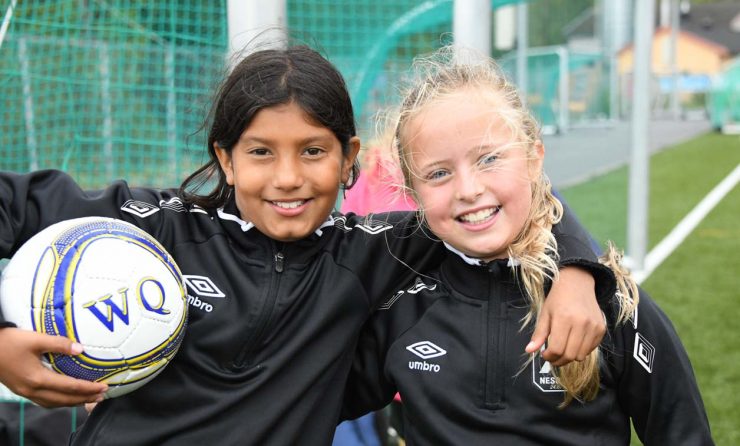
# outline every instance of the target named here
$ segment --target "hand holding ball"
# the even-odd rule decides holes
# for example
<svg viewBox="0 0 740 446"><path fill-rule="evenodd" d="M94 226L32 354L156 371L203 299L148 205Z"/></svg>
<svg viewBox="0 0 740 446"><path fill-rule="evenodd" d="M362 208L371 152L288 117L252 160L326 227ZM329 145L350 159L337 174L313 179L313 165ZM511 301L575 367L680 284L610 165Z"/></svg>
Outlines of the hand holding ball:
<svg viewBox="0 0 740 446"><path fill-rule="evenodd" d="M6 320L13 322L20 328L48 334L65 336L82 345L85 350L79 355L71 356L54 353L46 353L42 359L52 370L77 378L108 383L109 387L106 397L115 397L132 391L154 378L172 358L178 349L185 331L187 316L187 303L180 271L171 257L159 243L146 232L124 221L100 217L86 217L57 223L38 233L20 248L3 271L0 287L0 306Z"/></svg>

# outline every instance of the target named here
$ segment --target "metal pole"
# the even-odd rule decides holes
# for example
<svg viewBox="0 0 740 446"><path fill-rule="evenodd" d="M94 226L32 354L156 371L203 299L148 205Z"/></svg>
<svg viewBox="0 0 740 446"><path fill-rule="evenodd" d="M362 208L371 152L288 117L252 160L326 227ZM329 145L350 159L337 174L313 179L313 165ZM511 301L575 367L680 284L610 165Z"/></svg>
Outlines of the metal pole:
<svg viewBox="0 0 740 446"><path fill-rule="evenodd" d="M180 178L180 173L182 169L182 163L179 162L179 154L177 136L177 113L176 66L177 48L175 44L175 39L170 39L169 44L164 48L165 54L164 73L167 85L166 112L166 129L168 146L167 149L167 160L171 168L167 171L170 176L166 182L176 184ZM176 29L176 23L177 11L175 2L170 2L170 26L172 30Z"/></svg>
<svg viewBox="0 0 740 446"><path fill-rule="evenodd" d="M528 30L528 5L524 2L517 5L517 40L516 63L517 67L516 72L516 81L519 88L520 96L523 103L526 103L527 97L527 86L528 82L527 69Z"/></svg>
<svg viewBox="0 0 740 446"><path fill-rule="evenodd" d="M671 0L670 7L670 25L671 29L670 38L670 67L672 79L671 100L670 104L671 108L671 113L674 120L678 120L681 113L679 99L679 79L677 61L677 53L678 36L680 25L680 21L679 0Z"/></svg>
<svg viewBox="0 0 740 446"><path fill-rule="evenodd" d="M31 77L27 47L27 41L25 37L18 38L18 53L24 102L24 120L26 132L26 144L28 152L29 162L28 167L29 171L34 171L39 169L39 164L38 147L36 134L34 105L32 93L31 81Z"/></svg>
<svg viewBox="0 0 740 446"><path fill-rule="evenodd" d="M285 28L287 23L287 0L264 1L260 0L228 0L227 7L228 39L229 49L228 56L233 63L234 58L245 51L257 48L280 47L285 46L286 42Z"/></svg>
<svg viewBox="0 0 740 446"><path fill-rule="evenodd" d="M103 157L105 161L105 180L110 182L113 178L114 167L113 146L113 122L111 84L111 76L110 69L111 65L108 44L100 41L98 45L100 61L98 65L101 81L100 86L101 104L103 123L101 131L103 143L102 145Z"/></svg>
<svg viewBox="0 0 740 446"><path fill-rule="evenodd" d="M454 0L453 11L453 38L456 46L465 47L474 49L487 56L491 54L491 0Z"/></svg>
<svg viewBox="0 0 740 446"><path fill-rule="evenodd" d="M619 112L617 108L619 95L618 77L616 59L619 46L617 46L622 44L617 37L619 28L623 26L621 17L618 13L618 2L599 0L599 4L602 10L601 19L603 23L604 58L606 65L609 87L609 119L613 121L617 120L619 116Z"/></svg>
<svg viewBox="0 0 740 446"><path fill-rule="evenodd" d="M633 270L643 270L647 243L649 178L648 128L650 117L651 50L654 26L654 0L641 0L636 2L635 21L634 63L633 70L634 74L632 126L632 132L631 136L632 144L629 185L628 226L628 253L631 259Z"/></svg>
<svg viewBox="0 0 740 446"><path fill-rule="evenodd" d="M16 6L17 0L12 0L9 6L6 11L4 18L0 27L0 48L4 41L5 35L7 31L9 26Z"/></svg>
<svg viewBox="0 0 740 446"><path fill-rule="evenodd" d="M557 52L559 63L558 96L559 96L558 119L558 132L562 134L567 132L569 127L569 95L570 91L569 84L569 53L566 47L561 46L557 48Z"/></svg>
<svg viewBox="0 0 740 446"><path fill-rule="evenodd" d="M177 134L177 104L176 81L176 50L174 45L168 45L165 49L164 65L165 77L167 85L166 112L167 155L167 162L170 167L167 172L170 176L166 181L174 183L178 181L180 174L181 164L178 159Z"/></svg>

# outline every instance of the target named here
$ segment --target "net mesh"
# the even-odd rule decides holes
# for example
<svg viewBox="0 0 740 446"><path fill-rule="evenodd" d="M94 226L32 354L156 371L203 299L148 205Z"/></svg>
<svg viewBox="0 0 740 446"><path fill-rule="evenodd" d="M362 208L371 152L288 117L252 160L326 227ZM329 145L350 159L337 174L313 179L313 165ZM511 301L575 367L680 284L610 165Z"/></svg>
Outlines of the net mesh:
<svg viewBox="0 0 740 446"><path fill-rule="evenodd" d="M20 172L46 168L60 168L68 171L85 187L99 186L115 178L126 177L131 183L163 186L171 185L200 163L201 145L187 138L201 125L203 112L192 108L205 103L215 78L222 72L226 43L226 19L224 2L176 1L149 2L64 0L55 2L18 2L0 53L0 86L3 105L0 142L3 152L1 168Z"/></svg>
<svg viewBox="0 0 740 446"><path fill-rule="evenodd" d="M60 168L72 174L83 187L101 187L116 178L125 178L133 185L173 187L204 161L204 133L200 132L214 88L224 75L228 39L226 0L207 2L192 0L123 1L118 0L17 1L0 52L0 99L2 106L0 125L0 168L19 172L47 168ZM453 0L287 0L287 26L291 37L315 47L335 63L346 78L356 110L360 132L365 142L375 134L375 112L397 102L399 81L404 78L413 58L451 42ZM559 63L556 57L531 56L528 88L534 112L544 125L557 125ZM587 119L604 114L604 74L581 64L567 75L575 87L567 108L576 119ZM554 0L529 2L530 18L537 20ZM545 42L552 29L532 24L531 42ZM573 5L554 8L565 11L573 17L580 13ZM492 0L494 9L517 2L510 0Z"/></svg>

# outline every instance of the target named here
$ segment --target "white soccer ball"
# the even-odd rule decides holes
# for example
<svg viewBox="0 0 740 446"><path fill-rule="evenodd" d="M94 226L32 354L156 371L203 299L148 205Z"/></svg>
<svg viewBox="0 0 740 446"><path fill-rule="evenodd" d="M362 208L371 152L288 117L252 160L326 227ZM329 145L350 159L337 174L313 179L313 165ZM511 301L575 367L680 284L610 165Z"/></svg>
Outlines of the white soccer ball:
<svg viewBox="0 0 740 446"><path fill-rule="evenodd" d="M155 377L176 354L185 332L187 313L186 295L181 274L173 259L155 239L144 231L124 221L100 217L87 217L63 221L42 230L21 247L3 270L0 286L0 304L4 317L21 328L48 334L65 336L83 345L85 352L76 356L48 353L41 358L52 370L77 378L108 383L109 387L106 397L116 397L135 390Z"/></svg>

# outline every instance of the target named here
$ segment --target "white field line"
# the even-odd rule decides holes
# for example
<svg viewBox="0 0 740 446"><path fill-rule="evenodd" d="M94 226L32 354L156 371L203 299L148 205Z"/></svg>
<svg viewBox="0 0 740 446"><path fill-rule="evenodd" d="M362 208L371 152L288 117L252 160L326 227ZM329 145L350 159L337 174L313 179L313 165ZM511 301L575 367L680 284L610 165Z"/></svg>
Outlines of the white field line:
<svg viewBox="0 0 740 446"><path fill-rule="evenodd" d="M8 8L7 8L5 16L3 20L2 25L0 25L0 48L4 40L5 35L9 26L17 1L18 0L12 0Z"/></svg>
<svg viewBox="0 0 740 446"><path fill-rule="evenodd" d="M726 177L689 212L660 243L659 243L646 255L644 263L644 269L632 271L633 278L640 284L673 252L707 215L724 197L728 193L740 182L740 164L738 164L734 170Z"/></svg>

